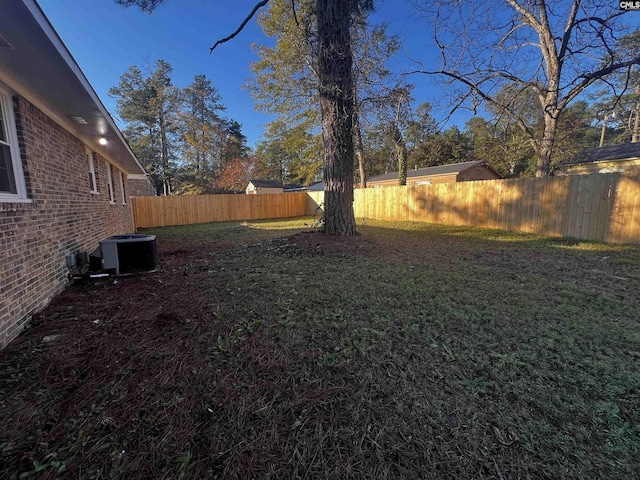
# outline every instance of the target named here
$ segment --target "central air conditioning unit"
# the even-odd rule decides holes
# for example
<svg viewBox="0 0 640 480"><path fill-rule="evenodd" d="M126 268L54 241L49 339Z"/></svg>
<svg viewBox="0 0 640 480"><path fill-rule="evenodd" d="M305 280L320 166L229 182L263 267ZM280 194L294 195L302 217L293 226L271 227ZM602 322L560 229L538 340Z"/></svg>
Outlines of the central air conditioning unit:
<svg viewBox="0 0 640 480"><path fill-rule="evenodd" d="M133 234L127 235L118 235L110 237L100 242L100 248L101 264L102 270L111 271L115 271L115 276L129 275L139 273L156 272L158 263L156 240L155 235Z"/></svg>

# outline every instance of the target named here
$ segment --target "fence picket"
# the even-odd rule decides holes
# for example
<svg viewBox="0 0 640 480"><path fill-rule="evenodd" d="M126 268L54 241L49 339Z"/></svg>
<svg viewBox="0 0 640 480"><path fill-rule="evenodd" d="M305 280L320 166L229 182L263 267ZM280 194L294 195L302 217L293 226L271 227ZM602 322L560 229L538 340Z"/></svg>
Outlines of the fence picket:
<svg viewBox="0 0 640 480"><path fill-rule="evenodd" d="M622 177L618 174L594 174L596 175L516 179L362 189L354 190L354 214L359 218L399 221L412 221L475 226L570 237L616 243L640 243L640 178ZM323 204L324 192L294 193L259 195L220 195L153 197L131 197L131 208L136 228L141 228L221 221L304 216L316 214L317 206Z"/></svg>

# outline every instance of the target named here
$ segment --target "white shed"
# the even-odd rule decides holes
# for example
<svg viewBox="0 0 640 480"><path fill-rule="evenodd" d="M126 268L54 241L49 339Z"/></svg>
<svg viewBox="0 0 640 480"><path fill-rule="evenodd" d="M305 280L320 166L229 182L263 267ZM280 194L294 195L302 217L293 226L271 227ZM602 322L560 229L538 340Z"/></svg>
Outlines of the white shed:
<svg viewBox="0 0 640 480"><path fill-rule="evenodd" d="M283 186L280 182L271 180L250 180L250 181L245 190L246 194L264 194L283 193Z"/></svg>

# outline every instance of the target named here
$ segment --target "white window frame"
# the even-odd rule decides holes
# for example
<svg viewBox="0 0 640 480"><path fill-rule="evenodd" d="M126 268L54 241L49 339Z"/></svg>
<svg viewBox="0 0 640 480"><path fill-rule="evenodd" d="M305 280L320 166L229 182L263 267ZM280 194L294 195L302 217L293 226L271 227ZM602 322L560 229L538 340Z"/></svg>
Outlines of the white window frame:
<svg viewBox="0 0 640 480"><path fill-rule="evenodd" d="M99 194L98 190L95 171L95 165L93 153L89 148L86 148L86 153L88 165L89 174L90 178L90 183L93 185L93 189L90 184L90 193L95 194Z"/></svg>
<svg viewBox="0 0 640 480"><path fill-rule="evenodd" d="M115 196L114 187L115 187L113 179L112 165L108 162L104 162L106 163L107 177L109 200L110 205L111 204L115 204Z"/></svg>
<svg viewBox="0 0 640 480"><path fill-rule="evenodd" d="M27 203L32 202L27 196L24 173L17 134L16 125L13 109L13 103L11 95L6 91L0 87L0 106L5 125L6 142L0 142L4 145L9 146L10 153L16 189L16 193L4 192L0 192L0 202L23 203Z"/></svg>
<svg viewBox="0 0 640 480"><path fill-rule="evenodd" d="M121 191L121 195L122 205L127 205L126 198L125 181L124 174L120 169L119 171L120 181Z"/></svg>

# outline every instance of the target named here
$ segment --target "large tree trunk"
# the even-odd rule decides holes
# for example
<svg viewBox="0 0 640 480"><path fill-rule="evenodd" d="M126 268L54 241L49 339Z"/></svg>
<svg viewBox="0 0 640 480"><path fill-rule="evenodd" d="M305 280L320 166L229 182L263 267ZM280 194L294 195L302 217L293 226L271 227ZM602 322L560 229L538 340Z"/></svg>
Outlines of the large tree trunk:
<svg viewBox="0 0 640 480"><path fill-rule="evenodd" d="M164 196L170 195L170 191L168 173L168 150L166 129L165 127L164 118L161 114L159 122L160 129L161 149L162 178L163 182L163 192Z"/></svg>
<svg viewBox="0 0 640 480"><path fill-rule="evenodd" d="M355 0L316 0L317 21L320 44L318 63L319 91L322 119L324 156L324 186L325 220L323 232L332 235L352 235L356 233L356 227L353 208L353 168L354 151L352 134L354 106L352 78L352 61L350 31L351 15L355 4Z"/></svg>
<svg viewBox="0 0 640 480"><path fill-rule="evenodd" d="M406 185L407 177L408 155L405 143L400 129L396 125L393 138L395 147L398 164L398 169L399 173L398 180L398 185L402 186Z"/></svg>
<svg viewBox="0 0 640 480"><path fill-rule="evenodd" d="M366 177L365 161L364 152L364 147L361 129L357 112L354 112L354 122L355 148L356 155L358 162L360 177L360 184L361 188L367 188Z"/></svg>
<svg viewBox="0 0 640 480"><path fill-rule="evenodd" d="M557 114L554 112L546 112L544 118L544 128L542 141L536 146L535 151L537 160L536 177L543 177L549 175L550 172L553 149L555 143L557 131Z"/></svg>
<svg viewBox="0 0 640 480"><path fill-rule="evenodd" d="M634 111L635 115L634 121L634 125L632 131L632 138L630 142L635 143L640 141L640 99L636 103ZM635 93L640 97L640 82L636 87Z"/></svg>
<svg viewBox="0 0 640 480"><path fill-rule="evenodd" d="M401 110L404 99L404 93L398 91L396 118L393 133L393 138L398 165L398 170L399 174L398 179L398 185L402 186L406 186L408 156L406 146L400 128Z"/></svg>

